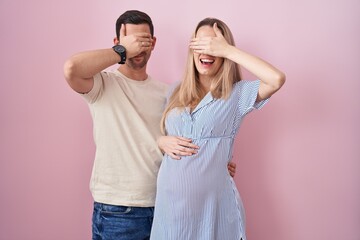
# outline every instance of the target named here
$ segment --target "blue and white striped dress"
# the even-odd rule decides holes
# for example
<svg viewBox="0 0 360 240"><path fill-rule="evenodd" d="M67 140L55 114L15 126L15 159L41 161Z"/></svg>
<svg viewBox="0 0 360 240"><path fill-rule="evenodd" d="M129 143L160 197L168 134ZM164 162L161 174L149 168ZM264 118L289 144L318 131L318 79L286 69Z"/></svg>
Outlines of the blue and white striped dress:
<svg viewBox="0 0 360 240"><path fill-rule="evenodd" d="M245 115L255 109L261 108L267 101L255 103L259 87L260 81L247 81L243 80L233 85L233 90L228 100L216 99L209 93L205 96L195 109L190 113L188 108L181 111L174 109L169 112L165 125L168 135L188 137L192 139L194 144L201 146L198 153L192 156L183 157L179 160L174 160L166 154L164 157L158 175L156 200L154 218L151 234L151 240L241 240L246 240L245 231L245 218L242 203L234 181L228 172L227 165L232 157L234 139Z"/></svg>

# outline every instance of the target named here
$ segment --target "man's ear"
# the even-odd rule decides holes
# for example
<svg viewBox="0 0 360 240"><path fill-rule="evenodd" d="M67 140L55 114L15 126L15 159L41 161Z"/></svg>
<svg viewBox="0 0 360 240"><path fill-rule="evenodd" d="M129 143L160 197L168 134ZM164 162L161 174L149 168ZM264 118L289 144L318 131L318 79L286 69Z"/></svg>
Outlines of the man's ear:
<svg viewBox="0 0 360 240"><path fill-rule="evenodd" d="M153 42L152 40L152 51L155 47L156 43L156 38L154 35L152 38Z"/></svg>
<svg viewBox="0 0 360 240"><path fill-rule="evenodd" d="M118 37L114 37L113 41L114 43L114 45L118 45L119 44L119 40L116 38Z"/></svg>

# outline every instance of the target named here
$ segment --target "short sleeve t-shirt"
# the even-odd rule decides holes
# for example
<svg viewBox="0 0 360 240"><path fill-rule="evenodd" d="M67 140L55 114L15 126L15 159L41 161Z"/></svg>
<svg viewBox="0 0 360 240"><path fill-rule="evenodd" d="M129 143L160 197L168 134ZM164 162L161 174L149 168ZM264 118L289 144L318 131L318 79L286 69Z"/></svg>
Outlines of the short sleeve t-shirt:
<svg viewBox="0 0 360 240"><path fill-rule="evenodd" d="M162 157L161 151L157 147L156 140L160 135L160 121L166 100L168 88L167 84L155 80L150 77L143 81L135 81L124 76L118 70L109 72L102 72L94 76L94 85L91 91L83 96L88 103L93 120L93 130L96 152L90 184L90 188L95 201L107 204L144 207L155 206L156 180Z"/></svg>

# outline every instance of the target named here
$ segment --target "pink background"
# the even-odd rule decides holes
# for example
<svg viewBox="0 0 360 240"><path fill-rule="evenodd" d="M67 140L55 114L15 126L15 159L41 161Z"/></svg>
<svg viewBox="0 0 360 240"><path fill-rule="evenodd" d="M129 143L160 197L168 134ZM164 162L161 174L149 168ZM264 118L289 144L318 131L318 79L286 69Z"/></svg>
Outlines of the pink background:
<svg viewBox="0 0 360 240"><path fill-rule="evenodd" d="M183 70L188 40L197 22L207 16L217 17L225 21L233 31L238 46L273 63L287 74L287 83L263 110L253 113L245 120L236 143L234 158L238 165L235 179L246 207L248 236L250 240L326 240L331 239L360 240L360 154L359 146L360 98L360 0L318 0L288 1L282 0L224 1L124 1L116 0L96 1L0 0L1 55L0 104L0 240L73 240L91 239L92 198L88 188L94 153L91 117L86 103L68 87L63 77L63 62L73 53L84 50L112 47L116 17L128 8L146 11L153 19L158 42L148 69L152 76L169 83L178 80Z"/></svg>

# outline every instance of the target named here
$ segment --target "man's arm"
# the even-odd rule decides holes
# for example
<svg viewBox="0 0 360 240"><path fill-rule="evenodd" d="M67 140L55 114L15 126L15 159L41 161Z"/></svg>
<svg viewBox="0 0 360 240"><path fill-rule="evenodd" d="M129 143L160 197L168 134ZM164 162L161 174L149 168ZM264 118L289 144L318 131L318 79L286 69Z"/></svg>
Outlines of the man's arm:
<svg viewBox="0 0 360 240"><path fill-rule="evenodd" d="M83 52L78 53L74 55L67 60L64 65L64 74L65 78L72 89L77 92L82 93L87 93L92 89L94 82L93 76L105 69L115 64L120 61L119 55L111 48L109 49L102 49Z"/></svg>
<svg viewBox="0 0 360 240"><path fill-rule="evenodd" d="M67 60L64 65L64 76L71 88L77 92L82 93L87 93L93 88L94 75L111 66L119 62L120 62L120 56L111 48L108 49L103 49L81 52L74 55ZM146 51L152 48L152 44L153 40L150 34L151 33L141 32L129 35L126 35L126 26L123 24L120 29L120 39L114 39L114 45L119 44L121 38L121 43L126 49L127 58L133 57L139 54L143 51Z"/></svg>

